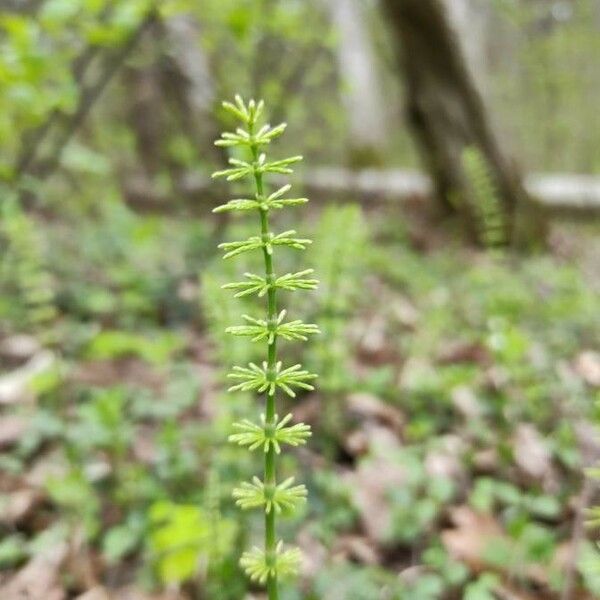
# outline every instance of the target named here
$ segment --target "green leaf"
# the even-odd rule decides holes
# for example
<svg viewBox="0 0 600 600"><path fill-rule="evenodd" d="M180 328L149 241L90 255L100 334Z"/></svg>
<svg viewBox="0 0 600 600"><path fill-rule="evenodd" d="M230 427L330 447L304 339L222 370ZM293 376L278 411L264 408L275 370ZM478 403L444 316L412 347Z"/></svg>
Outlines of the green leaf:
<svg viewBox="0 0 600 600"><path fill-rule="evenodd" d="M133 527L128 524L114 526L108 530L104 536L102 542L102 551L104 555L109 563L115 563L123 557L132 552L138 544L141 538L142 531L138 528Z"/></svg>
<svg viewBox="0 0 600 600"><path fill-rule="evenodd" d="M177 335L169 332L147 336L136 333L118 330L106 330L101 332L92 340L87 349L86 355L92 359L110 359L128 356L137 356L151 363L158 364L164 364L172 354L181 348L183 344L182 339Z"/></svg>
<svg viewBox="0 0 600 600"><path fill-rule="evenodd" d="M0 543L0 567L5 568L9 568L15 566L27 557L26 540L22 534L14 534L4 537Z"/></svg>
<svg viewBox="0 0 600 600"><path fill-rule="evenodd" d="M236 527L234 522L223 518L216 520L198 505L178 504L166 501L159 501L152 505L148 514L151 527L148 543L156 570L161 581L166 584L181 583L193 578L196 574L201 559L210 559L218 542L220 554L224 555L231 553L235 537Z"/></svg>

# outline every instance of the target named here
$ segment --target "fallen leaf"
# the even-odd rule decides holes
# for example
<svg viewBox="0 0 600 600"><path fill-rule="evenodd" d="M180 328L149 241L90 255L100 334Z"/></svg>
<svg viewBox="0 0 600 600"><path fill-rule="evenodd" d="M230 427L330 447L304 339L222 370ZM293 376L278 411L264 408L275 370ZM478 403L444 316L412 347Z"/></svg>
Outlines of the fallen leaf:
<svg viewBox="0 0 600 600"><path fill-rule="evenodd" d="M436 363L443 365L462 363L476 363L482 365L489 365L491 361L490 353L484 345L479 343L459 340L446 343L438 353Z"/></svg>
<svg viewBox="0 0 600 600"><path fill-rule="evenodd" d="M127 586L111 591L110 600L190 600L189 596L180 591L156 593L145 592L136 586Z"/></svg>
<svg viewBox="0 0 600 600"><path fill-rule="evenodd" d="M357 348L359 357L364 364L369 365L379 365L392 363L398 360L398 354L393 346L387 336L389 328L386 319L381 315L375 315L369 320L362 323L362 334L359 338Z"/></svg>
<svg viewBox="0 0 600 600"><path fill-rule="evenodd" d="M328 556L328 552L324 545L310 532L309 528L304 528L298 533L297 540L298 545L302 551L303 557L301 568L303 576L310 578L316 576L323 566Z"/></svg>
<svg viewBox="0 0 600 600"><path fill-rule="evenodd" d="M494 473L498 470L500 463L498 452L495 448L485 448L487 449L480 450L475 453L473 457L473 463L479 473Z"/></svg>
<svg viewBox="0 0 600 600"><path fill-rule="evenodd" d="M466 386L457 386L451 390L451 400L454 407L465 420L474 420L482 418L483 410L481 404L471 388Z"/></svg>
<svg viewBox="0 0 600 600"><path fill-rule="evenodd" d="M75 600L112 600L107 590L103 586L99 586L93 588L82 594L77 596Z"/></svg>
<svg viewBox="0 0 600 600"><path fill-rule="evenodd" d="M540 596L534 596L520 589L506 583L502 583L497 585L494 589L495 594L499 600L540 600Z"/></svg>
<svg viewBox="0 0 600 600"><path fill-rule="evenodd" d="M428 567L424 565L414 565L409 567L402 570L398 575L400 581L406 585L411 586L417 584L420 579L429 571Z"/></svg>
<svg viewBox="0 0 600 600"><path fill-rule="evenodd" d="M540 480L549 474L552 468L551 459L551 453L545 440L532 424L522 423L517 426L516 431L513 437L513 455L516 464L525 475L536 480Z"/></svg>
<svg viewBox="0 0 600 600"><path fill-rule="evenodd" d="M404 418L401 412L393 406L385 403L375 396L367 393L357 393L348 395L346 402L348 407L347 411L352 421L356 423L357 428L349 432L343 439L344 447L349 454L353 456L365 455L370 450L380 455L386 451L392 451L400 447L401 433L404 423Z"/></svg>
<svg viewBox="0 0 600 600"><path fill-rule="evenodd" d="M8 360L20 362L29 358L41 351L41 346L39 342L35 337L25 334L16 334L3 339L0 343L0 355Z"/></svg>
<svg viewBox="0 0 600 600"><path fill-rule="evenodd" d="M376 420L390 427L395 431L399 433L401 432L405 422L404 414L394 406L384 402L375 395L367 393L355 393L347 396L346 401L349 413L361 419L371 419Z"/></svg>
<svg viewBox="0 0 600 600"><path fill-rule="evenodd" d="M0 404L14 404L18 402L31 401L34 397L29 387L34 378L50 369L55 364L56 360L54 353L48 350L42 350L36 354L22 366L1 377L0 378Z"/></svg>
<svg viewBox="0 0 600 600"><path fill-rule="evenodd" d="M332 552L335 555L341 555L344 559L367 565L379 565L380 557L374 544L367 537L356 535L343 535L338 538Z"/></svg>
<svg viewBox="0 0 600 600"><path fill-rule="evenodd" d="M406 475L403 468L386 457L362 460L357 469L345 474L344 479L349 485L353 502L359 513L362 524L369 538L379 544L384 544L389 540L391 529L391 509L389 497L389 491L406 483Z"/></svg>
<svg viewBox="0 0 600 600"><path fill-rule="evenodd" d="M484 559L484 554L491 544L505 538L503 530L493 516L476 512L467 506L459 506L450 510L450 517L456 528L444 530L441 535L443 544L453 559L466 563L474 571L479 572L485 570L488 566Z"/></svg>
<svg viewBox="0 0 600 600"><path fill-rule="evenodd" d="M43 498L42 494L38 490L32 489L21 489L0 497L0 523L7 525L15 525L23 521L39 505Z"/></svg>
<svg viewBox="0 0 600 600"><path fill-rule="evenodd" d="M34 600L62 600L66 599L66 593L60 582L60 576L61 568L68 554L68 547L66 543L54 545L51 552L39 554L33 558L4 585L0 589L0 598L8 600L17 600L21 599Z"/></svg>
<svg viewBox="0 0 600 600"><path fill-rule="evenodd" d="M34 488L45 488L47 482L50 477L60 478L66 475L69 469L64 456L59 450L52 450L40 456L38 459L37 459L24 477L26 484Z"/></svg>
<svg viewBox="0 0 600 600"><path fill-rule="evenodd" d="M588 385L595 387L600 387L600 352L597 352L588 350L580 353L575 360L574 369Z"/></svg>
<svg viewBox="0 0 600 600"><path fill-rule="evenodd" d="M436 448L430 450L425 457L425 469L428 475L432 477L440 477L452 480L457 483L466 481L466 474L462 459L463 454L465 450L465 444L458 436L448 435L439 439L438 443Z"/></svg>
<svg viewBox="0 0 600 600"><path fill-rule="evenodd" d="M81 363L70 375L70 379L76 383L88 386L106 387L121 384L139 388L148 388L158 393L162 392L165 378L161 370L140 359L133 357L111 360L97 360Z"/></svg>
<svg viewBox="0 0 600 600"><path fill-rule="evenodd" d="M399 323L410 329L414 328L417 324L420 318L420 314L416 307L405 297L401 296L393 300L391 307L392 313Z"/></svg>
<svg viewBox="0 0 600 600"><path fill-rule="evenodd" d="M0 416L0 449L8 448L18 442L24 434L27 428L26 420L16 415Z"/></svg>
<svg viewBox="0 0 600 600"><path fill-rule="evenodd" d="M574 425L574 432L586 466L594 466L600 459L600 427L586 420L577 420Z"/></svg>
<svg viewBox="0 0 600 600"><path fill-rule="evenodd" d="M348 433L343 440L343 445L346 451L352 456L362 456L368 453L369 449L369 439L366 433L363 429L357 429Z"/></svg>
<svg viewBox="0 0 600 600"><path fill-rule="evenodd" d="M442 531L441 536L442 542L446 549L453 559L464 563L474 572L492 571L508 577L513 577L517 566L521 577L541 586L547 586L549 574L547 567L536 563L517 563L501 565L486 558L495 547L513 548L514 542L504 531L493 515L476 512L471 507L464 505L450 509L450 517L456 528Z"/></svg>

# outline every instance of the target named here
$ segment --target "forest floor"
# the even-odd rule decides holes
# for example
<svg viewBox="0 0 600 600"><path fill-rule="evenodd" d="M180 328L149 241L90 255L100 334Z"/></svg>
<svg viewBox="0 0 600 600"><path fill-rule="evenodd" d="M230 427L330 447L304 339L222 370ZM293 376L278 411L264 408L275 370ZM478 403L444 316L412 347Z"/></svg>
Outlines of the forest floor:
<svg viewBox="0 0 600 600"><path fill-rule="evenodd" d="M600 459L600 247L596 229L579 224L554 226L547 252L521 256L466 248L425 228L399 225L399 214L364 214L351 205L311 215L302 230L316 232L315 243L305 256L323 280L320 292L312 299L291 298L290 311L320 325L324 336L307 346L301 360L320 375L318 390L280 408L311 424L315 433L308 446L286 454L280 465L281 477L293 474L309 488L309 502L297 517L282 520L281 537L296 541L306 555L298 584L283 587L282 599L373 600L585 600L600 597L600 554L587 509L600 501L594 481L583 473ZM4 298L15 305L12 320L0 327L0 596L1 600L206 599L262 598L236 567L241 548L261 538L261 519L235 509L229 492L235 483L260 471L260 457L225 443L233 419L258 415L255 398L223 393L228 366L254 360L258 349L222 334L247 309L219 287L245 268L214 258L214 235L207 224L168 223L115 210L101 223L82 227L74 241L65 242L64 224L53 224L46 236L53 257L44 274L55 292L51 297ZM236 221L218 235L230 240L239 227Z"/></svg>

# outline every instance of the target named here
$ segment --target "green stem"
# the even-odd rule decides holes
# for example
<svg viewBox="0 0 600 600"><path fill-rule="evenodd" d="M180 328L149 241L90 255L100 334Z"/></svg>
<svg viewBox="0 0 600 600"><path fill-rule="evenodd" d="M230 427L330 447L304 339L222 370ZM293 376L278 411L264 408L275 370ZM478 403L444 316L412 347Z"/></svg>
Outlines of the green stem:
<svg viewBox="0 0 600 600"><path fill-rule="evenodd" d="M276 552L276 525L275 510L265 513L265 553L267 561L275 560ZM272 443L265 457L264 472L265 476L264 481L265 485L272 489L276 486L276 454ZM267 394L265 411L266 415L266 427L275 428L275 390ZM277 317L276 292L275 287L269 287L267 294L267 321L270 325ZM275 369L277 355L276 350L277 337L275 335L272 342L268 344L268 355L267 362L268 374L273 374ZM269 282L274 280L273 260L272 255L268 253L266 247L263 247L263 253L266 279ZM267 579L267 588L268 600L278 600L278 585L276 573ZM270 235L268 213L260 209L261 227L261 233L264 240ZM264 197L262 173L254 173L257 196ZM255 144L251 146L253 158L256 164L258 158L258 148ZM252 122L249 126L249 133L253 136L253 125Z"/></svg>

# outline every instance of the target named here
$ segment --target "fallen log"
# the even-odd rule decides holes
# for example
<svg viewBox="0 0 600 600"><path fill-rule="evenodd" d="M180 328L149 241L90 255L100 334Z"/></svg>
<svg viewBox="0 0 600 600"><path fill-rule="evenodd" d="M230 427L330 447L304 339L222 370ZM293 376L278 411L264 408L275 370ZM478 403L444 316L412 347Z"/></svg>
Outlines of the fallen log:
<svg viewBox="0 0 600 600"><path fill-rule="evenodd" d="M367 169L355 171L341 167L322 167L311 170L310 179L298 182L314 200L343 199L369 201L399 202L418 199L426 202L433 192L433 187L429 178L421 172L395 169ZM594 214L600 214L600 176L569 174L530 174L524 178L524 186L532 201L550 214L561 213L574 216ZM132 208L141 212L171 212L175 206L171 199L160 195L150 186L137 179L124 184L125 197ZM211 199L221 196L222 188L208 177L189 172L179 182L177 191L186 200L186 204L195 204L199 210L203 210Z"/></svg>

